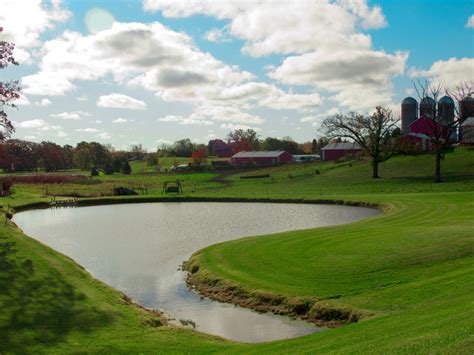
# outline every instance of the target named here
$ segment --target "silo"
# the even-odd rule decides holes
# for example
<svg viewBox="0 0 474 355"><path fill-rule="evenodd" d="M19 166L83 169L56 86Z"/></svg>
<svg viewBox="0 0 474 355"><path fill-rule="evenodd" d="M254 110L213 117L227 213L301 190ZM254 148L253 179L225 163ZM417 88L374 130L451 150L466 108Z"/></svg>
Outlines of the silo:
<svg viewBox="0 0 474 355"><path fill-rule="evenodd" d="M468 97L462 100L461 101L459 107L461 121L469 117L474 117L474 99L472 96L468 96Z"/></svg>
<svg viewBox="0 0 474 355"><path fill-rule="evenodd" d="M409 133L409 125L413 122L418 118L418 103L415 99L411 97L407 97L402 101L401 106L401 115L402 133L405 134Z"/></svg>
<svg viewBox="0 0 474 355"><path fill-rule="evenodd" d="M434 113L436 112L436 102L433 98L429 97L424 97L420 102L420 117L427 118L432 118Z"/></svg>
<svg viewBox="0 0 474 355"><path fill-rule="evenodd" d="M438 102L438 111L440 119L440 123L447 125L453 125L454 121L455 109L455 104L452 98L448 96L443 96ZM449 138L449 141L453 142L457 141L457 133L454 127L452 127L452 131Z"/></svg>

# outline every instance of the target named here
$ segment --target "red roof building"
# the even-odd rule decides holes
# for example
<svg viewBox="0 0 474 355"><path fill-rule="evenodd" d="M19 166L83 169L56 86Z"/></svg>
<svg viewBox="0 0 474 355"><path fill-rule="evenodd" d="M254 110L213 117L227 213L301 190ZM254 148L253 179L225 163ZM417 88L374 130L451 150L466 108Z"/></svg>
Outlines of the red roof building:
<svg viewBox="0 0 474 355"><path fill-rule="evenodd" d="M341 142L337 143L330 143L321 149L321 161L335 161L344 158L358 155L362 152L362 148L356 143Z"/></svg>
<svg viewBox="0 0 474 355"><path fill-rule="evenodd" d="M276 165L292 161L293 157L291 154L285 151L242 151L235 154L231 157L231 164L237 166L243 166L254 165L263 166Z"/></svg>

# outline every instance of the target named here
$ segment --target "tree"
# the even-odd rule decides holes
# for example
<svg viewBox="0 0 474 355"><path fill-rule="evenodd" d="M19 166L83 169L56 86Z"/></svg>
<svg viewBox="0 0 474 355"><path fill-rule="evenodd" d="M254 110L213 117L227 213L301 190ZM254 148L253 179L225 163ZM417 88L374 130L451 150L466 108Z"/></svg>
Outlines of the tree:
<svg viewBox="0 0 474 355"><path fill-rule="evenodd" d="M442 182L441 167L441 161L444 156L444 150L450 146L450 138L462 124L470 115L472 108L468 106L474 95L474 84L465 82L460 83L450 90L443 90L443 83L434 84L428 81L422 82L418 81L413 83L415 89L420 100L420 109L423 104L423 110L426 117L419 118L425 118L429 128L426 133L434 146L435 160L435 167L434 182L438 183ZM441 99L441 95L445 95L452 98L455 102L454 111L454 117L451 119L441 110L438 104L439 99Z"/></svg>
<svg viewBox="0 0 474 355"><path fill-rule="evenodd" d="M323 125L329 137L338 138L347 138L351 139L359 145L372 160L372 178L379 178L378 169L379 163L389 159L394 152L394 145L390 135L400 119L393 117L391 109L378 106L373 114L369 115L362 115L352 112L348 115L338 114L328 117L323 121Z"/></svg>
<svg viewBox="0 0 474 355"><path fill-rule="evenodd" d="M128 161L126 161L123 165L122 169L122 173L126 175L130 175L132 171L131 167Z"/></svg>
<svg viewBox="0 0 474 355"><path fill-rule="evenodd" d="M242 130L244 129L239 129L230 132L227 136L229 143L233 144L233 149L235 153L242 151L246 151L257 150L260 148L260 142L258 138L258 135L256 131L252 129Z"/></svg>
<svg viewBox="0 0 474 355"><path fill-rule="evenodd" d="M204 163L207 156L208 151L206 146L201 146L201 147L193 152L191 157L193 161L193 165L195 166L199 166Z"/></svg>
<svg viewBox="0 0 474 355"><path fill-rule="evenodd" d="M14 128L4 109L5 106L16 107L12 102L20 97L19 93L21 88L18 85L18 81L14 81L4 82L0 81L0 142L4 142L14 132ZM12 43L4 41L0 41L0 69L6 68L9 64L18 65L18 63L13 56L13 52L15 45ZM2 32L4 28L0 27L0 32Z"/></svg>
<svg viewBox="0 0 474 355"><path fill-rule="evenodd" d="M182 139L173 143L172 150L175 156L180 157L191 157L192 153L196 148L195 144L188 138L184 139Z"/></svg>
<svg viewBox="0 0 474 355"><path fill-rule="evenodd" d="M141 144L135 144L137 145L132 145L131 148L132 153L133 153L136 160L142 160L146 152L146 151Z"/></svg>
<svg viewBox="0 0 474 355"><path fill-rule="evenodd" d="M159 161L158 154L156 153L149 153L146 158L147 164L149 166L153 168L155 168L157 165L158 167Z"/></svg>

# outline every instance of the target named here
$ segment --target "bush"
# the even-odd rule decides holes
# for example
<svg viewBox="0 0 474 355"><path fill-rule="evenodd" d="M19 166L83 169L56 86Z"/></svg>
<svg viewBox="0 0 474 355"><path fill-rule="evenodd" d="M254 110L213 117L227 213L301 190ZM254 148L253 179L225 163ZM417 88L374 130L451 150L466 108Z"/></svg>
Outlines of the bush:
<svg viewBox="0 0 474 355"><path fill-rule="evenodd" d="M132 171L130 164L128 162L128 161L124 163L122 167L122 173L126 175L130 175Z"/></svg>
<svg viewBox="0 0 474 355"><path fill-rule="evenodd" d="M96 177L94 176L99 176L99 172L96 167L93 167L90 174L92 175L90 176Z"/></svg>

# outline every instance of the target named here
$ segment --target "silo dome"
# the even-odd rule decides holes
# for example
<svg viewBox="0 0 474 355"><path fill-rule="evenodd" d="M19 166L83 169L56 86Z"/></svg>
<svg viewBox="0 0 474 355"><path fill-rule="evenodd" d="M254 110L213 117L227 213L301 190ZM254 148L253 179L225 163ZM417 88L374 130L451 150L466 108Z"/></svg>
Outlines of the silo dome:
<svg viewBox="0 0 474 355"><path fill-rule="evenodd" d="M410 124L414 122L418 117L418 104L417 100L411 97L407 97L402 101L401 106L401 117L402 133L406 134L409 133L409 128Z"/></svg>
<svg viewBox="0 0 474 355"><path fill-rule="evenodd" d="M439 98L438 104L450 104L454 105L454 101L451 97L447 96L443 96L440 100Z"/></svg>
<svg viewBox="0 0 474 355"><path fill-rule="evenodd" d="M403 105L408 104L408 105L411 104L417 105L417 100L412 97L407 97L404 99L403 100L401 104Z"/></svg>
<svg viewBox="0 0 474 355"><path fill-rule="evenodd" d="M424 97L420 102L420 117L431 118L432 118L434 112L436 108L436 102L433 98L429 97Z"/></svg>

